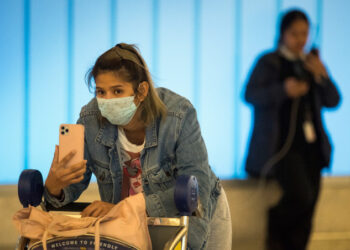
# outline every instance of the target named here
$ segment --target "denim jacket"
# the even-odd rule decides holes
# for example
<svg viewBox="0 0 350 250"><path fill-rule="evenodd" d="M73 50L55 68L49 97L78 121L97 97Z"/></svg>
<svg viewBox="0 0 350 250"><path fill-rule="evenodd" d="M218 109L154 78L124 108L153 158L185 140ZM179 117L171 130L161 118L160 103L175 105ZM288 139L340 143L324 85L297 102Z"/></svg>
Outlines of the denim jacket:
<svg viewBox="0 0 350 250"><path fill-rule="evenodd" d="M204 247L208 234L210 220L215 210L217 198L220 193L220 182L209 166L206 148L201 133L195 109L188 100L164 88L158 88L157 92L167 108L167 117L163 120L158 119L146 128L145 145L140 157L142 169L142 182L146 203L147 214L152 217L173 217L179 215L174 202L174 186L177 175L195 175L199 185L199 197L201 205L200 216L191 216L188 239L188 246L192 249L200 249ZM64 197L61 201L51 196L45 191L45 199L54 206L59 207L76 200L88 185L93 172L96 177L102 202L118 203L121 199L122 179L122 165L120 161L120 152L117 141L118 137L118 127L107 122L101 122L101 115L94 97L87 105L82 108L78 123L85 125L85 158L87 162L87 169L84 180L77 184L73 184L63 189Z"/></svg>

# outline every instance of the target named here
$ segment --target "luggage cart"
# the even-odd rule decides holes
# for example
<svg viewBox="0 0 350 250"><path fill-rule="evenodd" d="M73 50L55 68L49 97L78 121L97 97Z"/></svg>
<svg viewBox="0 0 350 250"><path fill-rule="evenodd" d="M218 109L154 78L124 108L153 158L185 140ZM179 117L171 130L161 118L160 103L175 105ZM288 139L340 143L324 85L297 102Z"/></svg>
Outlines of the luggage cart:
<svg viewBox="0 0 350 250"><path fill-rule="evenodd" d="M174 194L174 198L176 206L180 213L181 217L168 218L158 217L148 217L147 222L152 244L152 249L157 250L183 250L187 249L187 237L189 221L189 217L198 206L198 183L194 176L184 176L177 177ZM80 212L91 203L75 202L64 206L60 208L55 208L50 204L42 201L42 197L44 189L42 175L38 170L23 170L19 178L18 189L18 193L19 199L24 207L41 205L39 206L45 211L56 211L63 212L67 214ZM94 235L90 234L87 234L75 237L55 237L47 239L47 250L54 250L94 250ZM102 235L100 237L100 250L114 249L123 250L134 250L138 249L118 239L116 239ZM42 250L43 246L41 240L31 245L29 239L20 236L16 249L21 250Z"/></svg>

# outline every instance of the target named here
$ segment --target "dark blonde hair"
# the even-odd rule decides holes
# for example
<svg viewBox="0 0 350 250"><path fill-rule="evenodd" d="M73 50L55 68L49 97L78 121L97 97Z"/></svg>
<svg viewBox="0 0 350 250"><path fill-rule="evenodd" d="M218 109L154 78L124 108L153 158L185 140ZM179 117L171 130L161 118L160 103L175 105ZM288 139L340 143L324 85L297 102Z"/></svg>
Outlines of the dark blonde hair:
<svg viewBox="0 0 350 250"><path fill-rule="evenodd" d="M149 86L148 94L144 100L140 105L141 111L141 119L145 125L148 125L159 117L164 118L167 112L166 107L159 97L156 91L150 74L147 66L144 60L140 54L137 47L134 45L120 43L99 56L94 65L87 73L87 83L90 90L95 90L94 82L96 78L100 73L113 72L123 79L123 80L132 84L135 93L137 93L139 84L144 81L148 82Z"/></svg>

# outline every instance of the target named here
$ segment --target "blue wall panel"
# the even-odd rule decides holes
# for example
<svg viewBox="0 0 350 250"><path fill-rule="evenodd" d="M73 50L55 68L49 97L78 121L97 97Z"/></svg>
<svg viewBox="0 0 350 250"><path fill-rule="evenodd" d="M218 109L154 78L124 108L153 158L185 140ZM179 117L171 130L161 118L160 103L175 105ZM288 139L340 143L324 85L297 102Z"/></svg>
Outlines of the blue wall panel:
<svg viewBox="0 0 350 250"><path fill-rule="evenodd" d="M258 55L275 47L278 18L281 12L296 7L306 10L311 19L311 37L309 45L316 44L320 49L322 57L343 95L342 107L323 114L335 148L331 175L350 174L350 148L345 146L350 139L350 133L347 128L350 121L350 100L346 95L350 90L347 78L350 36L348 31L350 2L343 0L221 0L217 1L205 0L176 1L158 0L61 0L5 0L0 2L0 74L2 78L0 89L3 94L0 103L3 124L0 133L0 183L15 183L21 170L25 168L39 168L46 177L52 158L54 147L58 142L58 124L65 122L75 122L82 106L93 97L85 85L85 74L100 54L119 42L136 43L149 66L157 86L167 87L189 98L196 108L209 155L209 161L216 173L223 178L245 178L244 164L251 125L251 109L243 100L244 87Z"/></svg>
<svg viewBox="0 0 350 250"><path fill-rule="evenodd" d="M0 183L13 183L17 181L20 172L23 168L24 164L24 101L25 94L24 75L24 24L24 19L23 0L14 0L12 1L0 1L0 68L1 81L0 86L0 91L3 95L0 99L1 126L0 133Z"/></svg>
<svg viewBox="0 0 350 250"><path fill-rule="evenodd" d="M212 167L217 174L223 177L228 178L233 176L233 167L234 158L238 156L235 153L233 132L235 127L233 110L234 104L234 80L233 76L234 62L234 54L233 50L234 40L234 20L235 7L233 1L228 0L224 1L213 1L208 0L201 1L200 24L200 70L200 79L197 90L200 98L198 107L199 119L201 125L203 136L207 146L209 157L209 161Z"/></svg>
<svg viewBox="0 0 350 250"><path fill-rule="evenodd" d="M332 174L337 175L350 174L350 147L348 146L350 139L350 132L349 128L350 120L350 100L349 95L350 91L349 78L349 68L350 48L349 50L350 38L349 28L350 22L350 14L349 16L350 5L350 1L341 1L323 0L324 3L322 17L323 28L322 35L321 56L324 60L331 75L337 84L342 94L342 102L340 107L335 111L328 112L325 110L324 114L327 126L333 142L334 150L332 166Z"/></svg>
<svg viewBox="0 0 350 250"><path fill-rule="evenodd" d="M67 64L66 51L66 28L67 30L66 16L67 6L65 1L43 0L30 1L30 45L29 49L30 53L29 65L30 69L29 100L29 112L30 116L29 123L29 168L33 168L41 170L44 176L46 176L52 160L55 147L53 146L58 143L58 132L59 124L65 121L66 117L66 95L67 91L66 84Z"/></svg>
<svg viewBox="0 0 350 250"><path fill-rule="evenodd" d="M193 102L193 82L194 44L193 44L195 32L194 31L194 1L183 0L175 1L162 0L159 9L160 14L159 21L159 50L158 73L157 77L161 86L168 88L188 98Z"/></svg>
<svg viewBox="0 0 350 250"><path fill-rule="evenodd" d="M85 74L93 65L98 56L111 47L111 20L110 9L111 5L109 0L102 0L98 1L92 0L75 0L73 7L73 16L71 26L73 26L72 39L72 55L71 57L73 70L72 73L72 93L68 93L72 96L73 104L73 111L72 118L67 122L75 122L78 118L82 106L88 103L88 101L94 96L88 90L87 86L85 84Z"/></svg>
<svg viewBox="0 0 350 250"><path fill-rule="evenodd" d="M315 21L316 14L317 10L317 6L318 2L321 2L318 0L311 0L307 1L301 0L276 0L281 2L281 9L282 11L287 9L296 8L301 9L307 12L309 16L310 16L312 21Z"/></svg>
<svg viewBox="0 0 350 250"><path fill-rule="evenodd" d="M154 74L152 62L153 62L153 58L152 53L154 49L152 42L153 40L152 36L154 27L152 22L154 13L153 4L151 0L138 1L138 0L121 0L117 2L116 29L116 43L124 42L127 43L136 44L139 48L147 64L150 68L150 72ZM157 78L153 79L157 82Z"/></svg>

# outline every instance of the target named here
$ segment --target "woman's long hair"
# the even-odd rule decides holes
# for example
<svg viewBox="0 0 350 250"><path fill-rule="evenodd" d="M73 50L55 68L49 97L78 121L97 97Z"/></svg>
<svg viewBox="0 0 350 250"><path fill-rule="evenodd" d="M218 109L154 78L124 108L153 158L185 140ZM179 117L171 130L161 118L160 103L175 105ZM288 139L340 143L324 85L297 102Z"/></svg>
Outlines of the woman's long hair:
<svg viewBox="0 0 350 250"><path fill-rule="evenodd" d="M119 77L133 85L134 92L137 93L139 84L144 81L148 82L149 86L148 94L142 103L141 101L139 108L141 108L141 119L146 126L157 119L158 117L163 118L167 115L166 107L159 97L155 89L150 73L146 64L135 45L120 43L115 46L104 53L97 59L94 65L87 73L87 83L90 90L95 90L94 81L100 73L113 72Z"/></svg>

